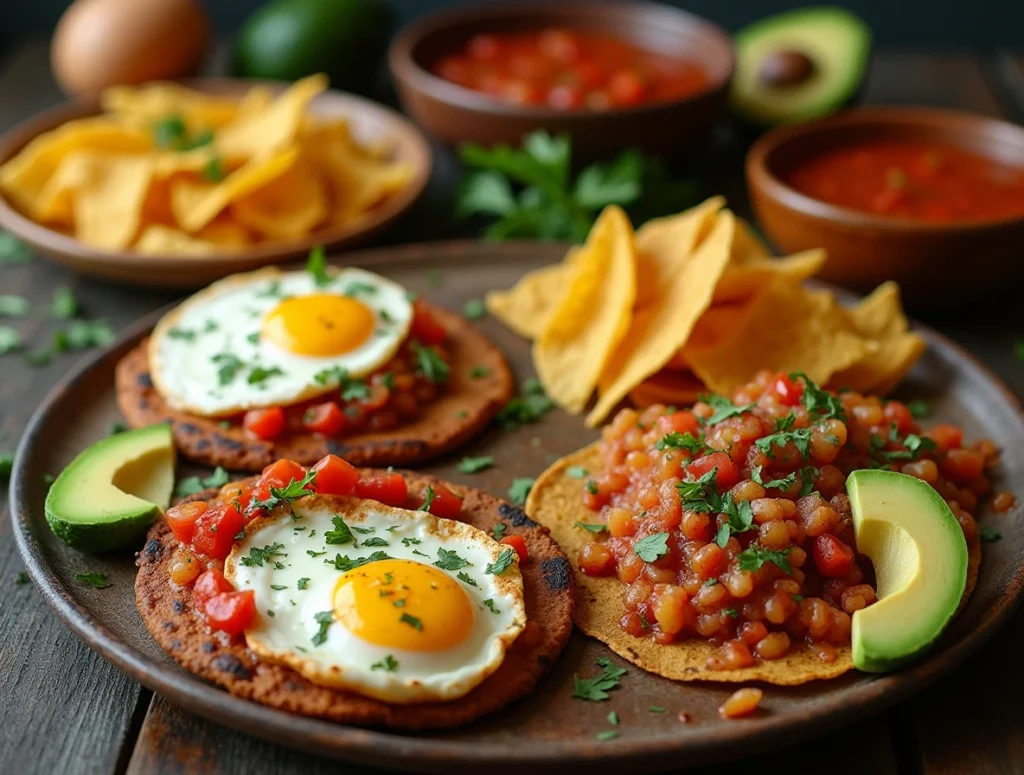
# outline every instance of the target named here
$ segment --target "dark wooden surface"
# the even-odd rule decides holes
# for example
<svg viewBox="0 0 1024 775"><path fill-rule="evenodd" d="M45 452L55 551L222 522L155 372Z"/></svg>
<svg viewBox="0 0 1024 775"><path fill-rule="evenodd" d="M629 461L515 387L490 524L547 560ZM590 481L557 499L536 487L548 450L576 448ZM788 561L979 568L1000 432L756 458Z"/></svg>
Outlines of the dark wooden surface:
<svg viewBox="0 0 1024 775"><path fill-rule="evenodd" d="M0 773L148 773L352 773L366 770L328 761L234 732L183 711L131 681L75 639L29 585L16 585L21 566L11 534L6 493L0 495L0 674ZM1024 615L1019 614L996 639L951 676L888 713L799 746L706 771L738 775L756 767L802 763L795 771L812 775L989 775L1024 772L1024 717L1017 700L1024 683ZM918 52L879 52L865 94L865 102L943 105L1024 121L1024 57L1003 51L990 55L931 55ZM15 323L31 346L44 346L56 324L47 318L46 306L55 288L64 284L74 289L88 317L104 317L117 328L172 299L164 294L107 286L38 260L24 266L0 267L0 292L24 295L34 303L30 318ZM1024 364L1015 359L1013 343L1024 334L1024 310L1008 288L1005 296L965 310L926 313L924 320L961 343L1003 378L1018 396L1024 396ZM0 62L0 131L61 98L48 73L46 46L27 43ZM40 396L80 357L61 355L48 366L28 369L19 358L0 358L0 450L12 450ZM451 226L447 197L456 172L452 158L440 153L436 173L425 200L387 241L404 242L458 236ZM708 193L725 193L738 213L747 214L742 187L742 155L736 134L724 128L714 148L691 172L699 175Z"/></svg>

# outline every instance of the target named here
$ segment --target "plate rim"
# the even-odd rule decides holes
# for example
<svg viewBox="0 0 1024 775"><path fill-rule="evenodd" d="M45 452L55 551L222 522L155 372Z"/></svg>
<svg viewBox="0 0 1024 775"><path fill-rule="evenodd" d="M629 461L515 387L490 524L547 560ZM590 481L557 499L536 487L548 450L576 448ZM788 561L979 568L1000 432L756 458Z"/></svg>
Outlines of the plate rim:
<svg viewBox="0 0 1024 775"><path fill-rule="evenodd" d="M17 448L10 484L11 521L19 554L33 583L62 620L89 647L144 686L198 715L249 734L258 734L288 746L366 765L414 767L420 771L448 772L453 764L485 765L503 771L527 765L544 768L587 762L606 770L625 764L651 769L680 763L674 757L687 756L687 765L719 761L804 740L885 709L950 672L997 633L1024 599L1024 564L1018 565L995 604L981 613L978 625L970 632L916 664L895 673L870 678L835 698L822 697L823 706L804 716L770 714L718 729L694 731L671 738L623 738L599 744L577 738L538 742L512 749L505 744L437 739L406 732L359 728L281 711L233 695L199 679L175 663L163 665L117 637L61 591L63 585L39 551L28 527L29 454L53 406L80 380L102 365L102 361L140 339L168 308L163 307L133 322L108 346L87 354L51 388L32 414ZM485 254L508 259L528 248L557 251L564 245L523 240L490 245L473 239L408 244L344 254L346 266L363 261L380 268L432 258L438 263L450 263ZM990 368L949 338L922 324L911 322L932 346L940 347L980 374L998 393L1013 412L1024 435L1021 401ZM841 296L848 292L827 285Z"/></svg>

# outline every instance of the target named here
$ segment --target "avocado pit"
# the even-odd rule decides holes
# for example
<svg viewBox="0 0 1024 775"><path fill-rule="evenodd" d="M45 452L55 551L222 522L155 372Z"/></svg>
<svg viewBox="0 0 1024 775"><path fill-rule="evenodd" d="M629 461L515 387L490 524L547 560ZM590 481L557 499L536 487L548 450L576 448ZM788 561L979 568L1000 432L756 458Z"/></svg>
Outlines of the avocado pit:
<svg viewBox="0 0 1024 775"><path fill-rule="evenodd" d="M759 79L764 85L775 88L784 88L798 86L808 81L818 71L815 63L806 53L793 49L780 49L769 54L762 60L758 75Z"/></svg>

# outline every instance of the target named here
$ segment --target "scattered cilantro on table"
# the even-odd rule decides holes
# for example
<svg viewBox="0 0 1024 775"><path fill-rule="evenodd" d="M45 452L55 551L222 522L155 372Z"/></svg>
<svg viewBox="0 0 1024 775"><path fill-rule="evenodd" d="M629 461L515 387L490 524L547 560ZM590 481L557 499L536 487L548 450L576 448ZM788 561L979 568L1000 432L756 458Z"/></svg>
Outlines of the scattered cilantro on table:
<svg viewBox="0 0 1024 775"><path fill-rule="evenodd" d="M483 301L479 299L471 299L463 305L463 315L469 319L481 319L486 313L486 309Z"/></svg>
<svg viewBox="0 0 1024 775"><path fill-rule="evenodd" d="M4 231L0 231L0 264L9 265L26 263L32 260L33 254L30 248L12 235Z"/></svg>
<svg viewBox="0 0 1024 775"><path fill-rule="evenodd" d="M510 501L516 505L524 505L529 494L535 482L535 478L521 477L513 480L508 490L507 494Z"/></svg>
<svg viewBox="0 0 1024 775"><path fill-rule="evenodd" d="M87 571L82 573L76 574L75 579L96 589L105 589L113 585L105 573L92 571Z"/></svg>
<svg viewBox="0 0 1024 775"><path fill-rule="evenodd" d="M525 424L537 423L548 411L553 409L555 404L547 395L537 379L528 379L523 383L521 395L512 398L499 412L496 419L504 430L514 430Z"/></svg>
<svg viewBox="0 0 1024 775"><path fill-rule="evenodd" d="M485 470L493 466L495 462L493 456L481 456L477 457L465 456L457 465L457 470L463 473L472 474Z"/></svg>
<svg viewBox="0 0 1024 775"><path fill-rule="evenodd" d="M26 316L30 309L30 303L24 296L4 294L0 296L0 317L15 318L20 318Z"/></svg>
<svg viewBox="0 0 1024 775"><path fill-rule="evenodd" d="M628 671L624 668L620 667L607 658L601 658L597 660L597 665L602 669L600 674L591 678L583 678L575 673L573 677L573 698L597 702L607 700L609 696L608 692L619 687L621 679Z"/></svg>
<svg viewBox="0 0 1024 775"><path fill-rule="evenodd" d="M499 145L489 149L475 144L463 144L458 151L462 162L473 170L464 178L457 193L455 211L457 218L479 216L494 220L484 233L486 239L535 238L546 240L566 239L581 242L585 239L600 210L611 203L627 207L636 223L653 216L680 211L695 200L696 191L693 182L672 180L661 161L634 150L626 150L611 161L593 163L582 169L574 181L571 171L571 141L566 135L552 136L542 130L526 135L521 148Z"/></svg>
<svg viewBox="0 0 1024 775"><path fill-rule="evenodd" d="M211 475L206 477L194 476L187 477L178 482L174 491L176 497L186 497L210 488L218 488L229 482L229 476L226 470L222 467L218 466Z"/></svg>
<svg viewBox="0 0 1024 775"><path fill-rule="evenodd" d="M987 525L980 525L978 529L979 536L983 542L992 542L999 541L1002 536L997 530Z"/></svg>

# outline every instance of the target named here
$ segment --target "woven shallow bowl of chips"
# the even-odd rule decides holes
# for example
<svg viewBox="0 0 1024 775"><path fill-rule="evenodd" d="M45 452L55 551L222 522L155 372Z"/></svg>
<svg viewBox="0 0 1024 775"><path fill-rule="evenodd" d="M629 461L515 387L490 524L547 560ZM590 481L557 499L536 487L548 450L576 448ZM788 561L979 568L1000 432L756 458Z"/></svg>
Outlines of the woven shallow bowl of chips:
<svg viewBox="0 0 1024 775"><path fill-rule="evenodd" d="M364 98L331 90L320 92L309 101L305 115L317 120L344 119L352 139L386 156L388 162L402 167L405 172L400 186L381 202L348 219L328 219L305 234L269 239L205 254L165 245L159 254L147 254L133 248L109 249L89 244L75 237L73 231L38 222L25 213L9 193L0 193L0 226L44 255L84 273L135 285L174 288L198 287L226 275L302 257L316 244L334 250L356 246L389 227L415 203L426 185L432 165L431 147L421 131L398 113ZM24 121L0 137L0 167L20 153L36 138L72 121L101 115L100 103L96 99L63 104ZM240 100L256 87L265 89L272 98L285 90L284 84L233 79L204 78L182 82L181 86L214 97ZM111 213L128 205L120 201L101 202L100 213ZM46 181L32 171L27 184L41 186ZM111 186L119 199L130 185ZM315 157L302 159L315 170L319 160ZM271 214L277 202L264 203ZM353 176L362 172L353 165ZM100 225L113 219L100 218ZM268 134L263 127L258 136Z"/></svg>

